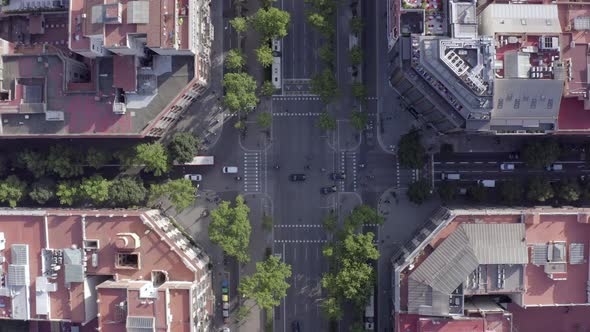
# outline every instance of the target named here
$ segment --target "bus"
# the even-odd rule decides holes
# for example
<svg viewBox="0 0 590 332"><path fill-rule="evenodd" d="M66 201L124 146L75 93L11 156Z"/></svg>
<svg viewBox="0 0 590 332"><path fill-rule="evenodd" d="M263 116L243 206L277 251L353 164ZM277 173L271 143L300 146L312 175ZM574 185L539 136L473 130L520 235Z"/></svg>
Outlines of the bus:
<svg viewBox="0 0 590 332"><path fill-rule="evenodd" d="M375 324L374 317L374 290L371 295L368 303L366 307L365 306L364 322L365 330L368 331L373 331L374 329L374 322Z"/></svg>
<svg viewBox="0 0 590 332"><path fill-rule="evenodd" d="M176 161L174 161L174 165L182 165L193 166L210 165L214 165L214 157L212 156L195 156L190 162L184 163L179 163Z"/></svg>

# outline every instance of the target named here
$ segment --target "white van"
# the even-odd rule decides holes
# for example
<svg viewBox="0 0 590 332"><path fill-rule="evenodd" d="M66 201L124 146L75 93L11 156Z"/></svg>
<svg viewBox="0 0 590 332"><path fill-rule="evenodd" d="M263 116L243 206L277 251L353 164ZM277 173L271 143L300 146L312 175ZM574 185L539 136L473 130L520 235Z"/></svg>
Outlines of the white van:
<svg viewBox="0 0 590 332"><path fill-rule="evenodd" d="M443 180L447 179L448 180L460 180L460 174L450 174L442 173L441 175L441 179Z"/></svg>
<svg viewBox="0 0 590 332"><path fill-rule="evenodd" d="M238 173L238 167L232 166L226 166L222 168L222 172L225 174L233 174Z"/></svg>
<svg viewBox="0 0 590 332"><path fill-rule="evenodd" d="M484 186L485 187L491 188L495 187L495 180L478 180L478 184L480 184Z"/></svg>

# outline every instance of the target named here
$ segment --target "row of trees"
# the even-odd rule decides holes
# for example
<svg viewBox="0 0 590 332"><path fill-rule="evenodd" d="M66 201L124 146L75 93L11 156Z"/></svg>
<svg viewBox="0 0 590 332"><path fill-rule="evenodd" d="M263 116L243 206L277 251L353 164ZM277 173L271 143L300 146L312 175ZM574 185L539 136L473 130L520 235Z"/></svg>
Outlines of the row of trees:
<svg viewBox="0 0 590 332"><path fill-rule="evenodd" d="M359 205L353 209L352 213L345 218L343 227L338 228L336 215L332 213L327 216L324 221L324 226L327 231L335 233L334 241L324 247L323 253L330 261L330 270L322 278L321 283L327 294L321 305L327 318L333 321L342 319L344 304L349 303L354 305L360 313L366 304L375 285L375 274L374 267L370 262L379 259L379 253L373 244L374 234L370 232L364 234L360 232L363 224L383 224L383 218L373 209L366 205Z"/></svg>

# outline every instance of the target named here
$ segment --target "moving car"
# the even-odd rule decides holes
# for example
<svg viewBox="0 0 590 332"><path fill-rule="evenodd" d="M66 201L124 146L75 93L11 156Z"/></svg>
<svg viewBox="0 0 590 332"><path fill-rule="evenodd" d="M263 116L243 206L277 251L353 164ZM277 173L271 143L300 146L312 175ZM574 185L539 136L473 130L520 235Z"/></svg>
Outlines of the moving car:
<svg viewBox="0 0 590 332"><path fill-rule="evenodd" d="M328 194L332 193L337 192L337 187L335 186L331 186L327 187L322 187L321 189L321 193L324 194Z"/></svg>
<svg viewBox="0 0 590 332"><path fill-rule="evenodd" d="M200 174L185 174L184 177L184 179L187 179L193 181L201 181L202 179L202 175Z"/></svg>
<svg viewBox="0 0 590 332"><path fill-rule="evenodd" d="M495 180L478 180L477 182L485 187L491 188L495 187Z"/></svg>
<svg viewBox="0 0 590 332"><path fill-rule="evenodd" d="M305 181L306 179L306 175L304 174L291 174L289 177L290 181L296 182L297 181Z"/></svg>
<svg viewBox="0 0 590 332"><path fill-rule="evenodd" d="M563 165L561 164L553 164L551 165L546 167L546 170L549 171L562 171L563 169Z"/></svg>
<svg viewBox="0 0 590 332"><path fill-rule="evenodd" d="M238 167L232 166L226 166L222 168L222 172L225 174L233 174L238 173Z"/></svg>
<svg viewBox="0 0 590 332"><path fill-rule="evenodd" d="M441 179L444 180L460 180L460 174L452 174L442 173L441 175Z"/></svg>
<svg viewBox="0 0 590 332"><path fill-rule="evenodd" d="M337 172L339 173L333 172L335 173L331 173L330 178L335 181L340 180L344 180L346 178L346 174L342 172Z"/></svg>
<svg viewBox="0 0 590 332"><path fill-rule="evenodd" d="M503 163L500 165L500 169L503 171L510 171L515 169L515 165L511 163Z"/></svg>

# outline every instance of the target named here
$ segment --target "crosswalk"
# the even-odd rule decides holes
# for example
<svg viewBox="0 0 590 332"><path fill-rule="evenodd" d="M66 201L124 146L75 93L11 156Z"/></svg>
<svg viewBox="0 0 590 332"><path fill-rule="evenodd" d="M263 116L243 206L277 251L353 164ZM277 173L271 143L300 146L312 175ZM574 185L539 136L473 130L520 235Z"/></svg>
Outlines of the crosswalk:
<svg viewBox="0 0 590 332"><path fill-rule="evenodd" d="M243 166L244 174L243 178L244 192L259 192L261 188L260 183L261 171L261 157L260 152L245 152L243 159Z"/></svg>
<svg viewBox="0 0 590 332"><path fill-rule="evenodd" d="M273 113L273 116L283 116L287 117L300 116L318 116L322 114L323 113L315 112L300 113L290 112L283 112L279 113Z"/></svg>
<svg viewBox="0 0 590 332"><path fill-rule="evenodd" d="M354 151L340 151L340 164L339 166L340 172L345 173L352 181L352 190L355 191L357 190L357 153ZM344 179L339 182L339 191L346 191L345 183Z"/></svg>
<svg viewBox="0 0 590 332"><path fill-rule="evenodd" d="M274 99L272 100L285 101L319 101L320 99L321 98L314 95L277 95L272 97Z"/></svg>

